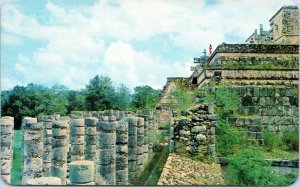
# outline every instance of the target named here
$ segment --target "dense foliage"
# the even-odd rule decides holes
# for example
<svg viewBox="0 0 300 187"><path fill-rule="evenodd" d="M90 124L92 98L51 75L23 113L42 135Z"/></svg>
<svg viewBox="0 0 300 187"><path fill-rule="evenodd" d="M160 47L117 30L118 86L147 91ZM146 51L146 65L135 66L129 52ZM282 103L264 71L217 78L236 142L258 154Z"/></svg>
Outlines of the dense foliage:
<svg viewBox="0 0 300 187"><path fill-rule="evenodd" d="M129 88L122 84L117 87L114 86L112 80L108 77L98 75L90 80L89 84L87 84L85 89L79 90L71 90L64 86L60 85L55 85L50 88L43 86L30 83L26 86L16 86L12 89L1 92L1 116L13 116L15 119L15 128L19 129L21 125L22 116L27 116L36 117L40 115L57 114L65 115L76 110L82 111L86 110L95 111L108 109L127 110L131 110L131 111L144 108L154 108L158 99L159 99L161 91L153 89L149 86L139 86L134 89L134 93L130 93Z"/></svg>
<svg viewBox="0 0 300 187"><path fill-rule="evenodd" d="M132 99L132 103L134 108L141 109L150 109L155 107L157 99L160 97L161 93L161 91L160 90L156 90L150 87L150 86L144 85L146 86L138 86L134 88L134 93Z"/></svg>

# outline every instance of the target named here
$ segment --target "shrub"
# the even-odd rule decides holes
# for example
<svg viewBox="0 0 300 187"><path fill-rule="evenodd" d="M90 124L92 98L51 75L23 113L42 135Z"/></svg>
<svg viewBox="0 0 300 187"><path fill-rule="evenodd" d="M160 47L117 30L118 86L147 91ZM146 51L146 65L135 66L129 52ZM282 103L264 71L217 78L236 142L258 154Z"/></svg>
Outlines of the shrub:
<svg viewBox="0 0 300 187"><path fill-rule="evenodd" d="M200 100L201 102L210 103L214 103L215 107L215 113L222 119L226 119L226 118L234 115L237 111L238 107L240 104L240 97L234 92L229 90L226 82L223 82L223 85L219 86L216 87L215 85L211 84L201 89L197 92L197 97L201 99Z"/></svg>
<svg viewBox="0 0 300 187"><path fill-rule="evenodd" d="M263 129L262 134L264 142L264 147L265 147L267 151L272 151L277 148L278 148L283 145L282 141L278 135L276 133L272 132L267 129Z"/></svg>
<svg viewBox="0 0 300 187"><path fill-rule="evenodd" d="M292 132L286 131L283 133L282 140L287 146L290 150L298 151L299 149L299 132L298 127L296 130Z"/></svg>
<svg viewBox="0 0 300 187"><path fill-rule="evenodd" d="M237 127L232 126L224 121L219 120L218 123L217 133L216 140L216 149L217 153L221 156L228 156L237 153L238 151L246 146L251 144L251 143L250 139L244 130Z"/></svg>
<svg viewBox="0 0 300 187"><path fill-rule="evenodd" d="M280 175L276 174L275 170L271 167L271 163L263 160L263 151L259 148L248 147L248 148L243 149L229 160L229 163L225 173L225 179L229 184L234 185L251 185L255 186L262 185L288 185L292 183L296 180L296 176L290 176Z"/></svg>

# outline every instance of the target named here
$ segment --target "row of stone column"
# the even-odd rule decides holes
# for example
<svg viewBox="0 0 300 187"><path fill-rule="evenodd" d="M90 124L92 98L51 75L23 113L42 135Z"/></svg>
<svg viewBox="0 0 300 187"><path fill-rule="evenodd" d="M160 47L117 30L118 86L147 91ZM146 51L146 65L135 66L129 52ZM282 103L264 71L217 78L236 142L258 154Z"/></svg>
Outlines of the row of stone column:
<svg viewBox="0 0 300 187"><path fill-rule="evenodd" d="M148 125L148 118L144 117L123 117L126 116L132 116L132 114L118 113L118 118L111 112L104 113L111 116L99 116L99 119L89 116L84 119L81 115L73 118L54 116L47 116L41 119L38 123L36 118L24 118L22 124L24 144L23 147L23 180L22 184L30 184L36 181L40 184L40 179L32 180L33 179L44 177L54 177L59 178L62 185L71 184L93 184L116 185L127 184L132 181L137 177L138 172L142 170L148 155L148 140L147 135ZM85 172L93 172L93 180L78 181L74 176L78 175L78 168L88 168ZM68 152L70 155L70 162L68 168ZM92 161L92 165L87 162ZM50 178L45 178L48 182Z"/></svg>

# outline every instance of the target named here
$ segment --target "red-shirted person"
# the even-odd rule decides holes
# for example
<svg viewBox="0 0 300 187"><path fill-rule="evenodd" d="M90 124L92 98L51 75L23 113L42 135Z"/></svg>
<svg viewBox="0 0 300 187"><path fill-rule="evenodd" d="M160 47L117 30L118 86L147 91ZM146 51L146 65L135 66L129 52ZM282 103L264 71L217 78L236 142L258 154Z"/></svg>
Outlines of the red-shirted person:
<svg viewBox="0 0 300 187"><path fill-rule="evenodd" d="M212 45L210 43L209 48L209 54L211 57L212 53Z"/></svg>

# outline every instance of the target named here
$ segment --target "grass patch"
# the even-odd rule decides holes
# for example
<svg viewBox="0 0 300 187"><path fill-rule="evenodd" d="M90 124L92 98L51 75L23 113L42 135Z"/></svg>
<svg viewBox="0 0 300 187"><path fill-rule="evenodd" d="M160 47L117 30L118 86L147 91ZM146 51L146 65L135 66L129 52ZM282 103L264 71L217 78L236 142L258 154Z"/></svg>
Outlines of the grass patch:
<svg viewBox="0 0 300 187"><path fill-rule="evenodd" d="M283 143L279 136L275 133L270 131L267 129L263 129L262 133L264 142L264 146L266 150L272 152L273 150L278 148L283 145Z"/></svg>
<svg viewBox="0 0 300 187"><path fill-rule="evenodd" d="M14 133L14 139L13 156L12 166L11 177L11 184L14 185L21 185L22 181L22 162L21 153L22 135L22 131L20 130L15 130Z"/></svg>
<svg viewBox="0 0 300 187"><path fill-rule="evenodd" d="M283 133L282 140L287 146L288 149L292 151L298 151L299 149L299 132L298 128L295 128L297 129L292 132L286 131Z"/></svg>

